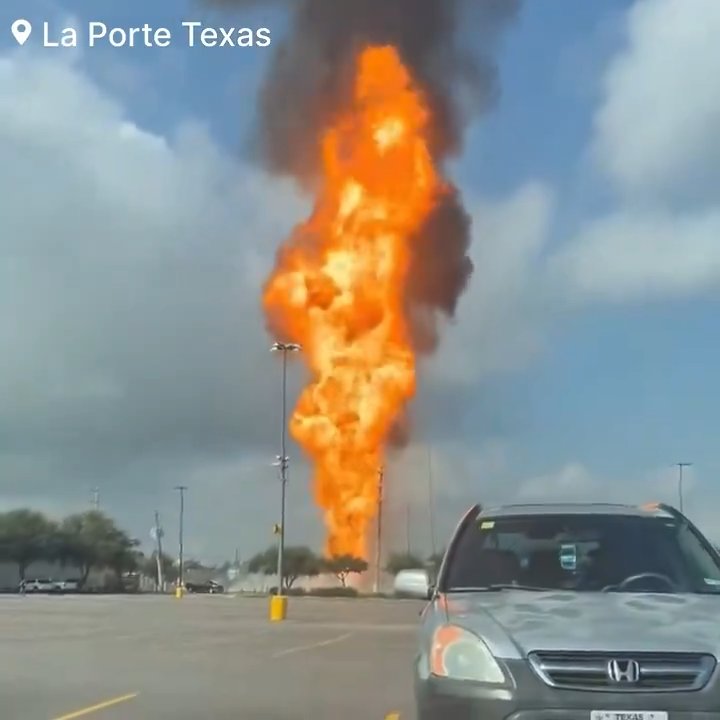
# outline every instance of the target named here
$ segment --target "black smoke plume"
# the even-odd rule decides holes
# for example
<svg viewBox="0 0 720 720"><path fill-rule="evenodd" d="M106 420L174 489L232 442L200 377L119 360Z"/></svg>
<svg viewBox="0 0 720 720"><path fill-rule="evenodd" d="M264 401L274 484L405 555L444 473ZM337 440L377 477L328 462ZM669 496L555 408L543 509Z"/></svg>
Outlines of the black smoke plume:
<svg viewBox="0 0 720 720"><path fill-rule="evenodd" d="M431 148L439 164L462 150L463 131L471 118L491 107L498 94L497 73L492 54L499 35L518 14L520 0L274 0L292 14L289 34L280 40L273 38L274 55L261 92L260 109L254 146L259 149L264 164L271 172L291 175L305 185L311 185L317 175L320 135L352 91L351 75L359 48L370 44L395 46L432 107ZM406 299L416 350L423 355L433 352L438 342L438 318L452 318L473 269L467 253L470 240L470 221L458 192L453 188L440 201L412 244L414 251ZM213 5L236 9L268 5L270 0L207 0Z"/></svg>

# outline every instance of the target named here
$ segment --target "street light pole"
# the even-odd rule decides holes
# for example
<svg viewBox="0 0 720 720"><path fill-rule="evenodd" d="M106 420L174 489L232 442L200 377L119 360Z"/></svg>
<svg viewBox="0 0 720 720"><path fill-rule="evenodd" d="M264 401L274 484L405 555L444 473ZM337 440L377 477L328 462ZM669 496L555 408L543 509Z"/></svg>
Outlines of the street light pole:
<svg viewBox="0 0 720 720"><path fill-rule="evenodd" d="M156 542L156 562L157 570L158 592L164 592L164 581L163 564L162 543L163 531L160 524L159 511L155 510L155 522L154 531Z"/></svg>
<svg viewBox="0 0 720 720"><path fill-rule="evenodd" d="M174 488L179 491L180 495L179 531L179 541L178 582L176 590L176 597L182 597L184 586L184 562L183 558L184 544L184 494L188 487L181 485Z"/></svg>
<svg viewBox="0 0 720 720"><path fill-rule="evenodd" d="M287 432L286 428L287 422L287 356L289 352L300 352L301 346L296 343L287 343L275 342L271 348L271 352L282 352L281 413L281 453L277 460L280 468L281 494L280 522L277 567L278 584L277 589L277 595L282 595L284 586L284 560L285 538L286 500L287 475L289 460L287 453Z"/></svg>
<svg viewBox="0 0 720 720"><path fill-rule="evenodd" d="M378 594L380 590L381 570L382 544L382 523L383 501L384 468L382 466L378 471L378 492L377 513L376 532L377 530L375 553L375 570L374 593Z"/></svg>
<svg viewBox="0 0 720 720"><path fill-rule="evenodd" d="M689 467L694 464L690 462L680 462L676 464L679 469L678 487L679 501L679 509L682 514L683 511L683 470L685 467Z"/></svg>
<svg viewBox="0 0 720 720"><path fill-rule="evenodd" d="M428 488L429 516L431 540L431 545L433 558L435 558L437 553L435 522L435 509L434 505L435 501L434 497L433 476L432 448L428 445L428 456L427 460L428 464Z"/></svg>
<svg viewBox="0 0 720 720"><path fill-rule="evenodd" d="M411 554L411 507L409 501L406 505L406 535L407 555L410 556Z"/></svg>

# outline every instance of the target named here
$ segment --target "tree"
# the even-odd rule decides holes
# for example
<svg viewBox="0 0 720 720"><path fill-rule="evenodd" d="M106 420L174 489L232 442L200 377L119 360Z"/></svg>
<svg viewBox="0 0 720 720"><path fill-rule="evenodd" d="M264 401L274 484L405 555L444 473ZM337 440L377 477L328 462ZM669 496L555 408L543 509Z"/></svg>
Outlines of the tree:
<svg viewBox="0 0 720 720"><path fill-rule="evenodd" d="M178 576L178 568L173 559L173 558L163 553L161 557L161 563L163 578L164 582L172 583L176 581ZM143 559L141 566L142 573L148 577L154 578L157 582L157 553L155 550L150 556Z"/></svg>
<svg viewBox="0 0 720 720"><path fill-rule="evenodd" d="M322 568L322 564L321 559L308 547L304 546L286 547L284 554L284 566L285 588L290 589L298 577L313 577L318 575Z"/></svg>
<svg viewBox="0 0 720 720"><path fill-rule="evenodd" d="M390 555L386 564L386 570L393 575L397 575L400 571L410 569L425 569L425 562L413 554L411 553L403 552L401 553L394 553Z"/></svg>
<svg viewBox="0 0 720 720"><path fill-rule="evenodd" d="M81 569L81 584L85 584L91 569L109 567L119 575L137 566L137 558L133 556L134 549L139 543L128 536L125 532L118 528L113 520L100 511L94 510L69 516L63 520L60 529L64 555Z"/></svg>
<svg viewBox="0 0 720 720"><path fill-rule="evenodd" d="M335 575L340 581L342 586L346 588L347 576L352 573L359 574L365 572L368 568L368 563L364 559L355 557L350 555L342 555L328 558L322 562L323 569Z"/></svg>
<svg viewBox="0 0 720 720"><path fill-rule="evenodd" d="M21 581L25 580L25 573L28 565L36 561L51 559L58 526L41 513L27 509L19 509L0 514L0 557L5 560L15 562L18 567L18 574Z"/></svg>
<svg viewBox="0 0 720 720"><path fill-rule="evenodd" d="M284 589L290 589L299 577L308 576L317 576L322 568L322 562L308 546L291 546L284 549ZM271 575L277 572L278 546L271 546L264 551L252 557L248 563L248 569L250 573L261 573L267 575Z"/></svg>
<svg viewBox="0 0 720 720"><path fill-rule="evenodd" d="M271 575L277 571L277 559L278 551L276 547L272 546L264 550L251 557L248 562L248 573L258 573L267 575Z"/></svg>
<svg viewBox="0 0 720 720"><path fill-rule="evenodd" d="M107 556L105 560L106 565L114 572L119 583L124 573L136 573L140 568L144 559L144 555L136 549L140 543L138 540L129 538L122 530L122 535L118 537L114 548L109 548Z"/></svg>

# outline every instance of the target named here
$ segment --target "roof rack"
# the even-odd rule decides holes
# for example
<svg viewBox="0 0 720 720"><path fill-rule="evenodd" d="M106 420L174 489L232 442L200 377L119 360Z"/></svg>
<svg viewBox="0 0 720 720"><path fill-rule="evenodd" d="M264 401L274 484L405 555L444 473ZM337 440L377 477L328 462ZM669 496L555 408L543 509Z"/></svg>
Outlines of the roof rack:
<svg viewBox="0 0 720 720"><path fill-rule="evenodd" d="M530 502L506 503L494 505L495 508L535 507L559 506L580 507L621 507L625 508L630 507L627 503L607 502L573 502L554 501L550 502Z"/></svg>

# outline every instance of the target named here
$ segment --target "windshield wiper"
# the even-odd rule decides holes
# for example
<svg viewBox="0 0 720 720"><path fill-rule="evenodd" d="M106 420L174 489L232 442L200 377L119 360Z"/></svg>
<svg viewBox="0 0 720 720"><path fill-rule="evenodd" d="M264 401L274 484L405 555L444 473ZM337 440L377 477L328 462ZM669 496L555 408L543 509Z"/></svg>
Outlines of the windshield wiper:
<svg viewBox="0 0 720 720"><path fill-rule="evenodd" d="M558 588L551 588L536 586L517 584L491 584L486 586L466 587L454 587L447 590L448 593L473 592L497 592L505 590L516 590L542 592L562 590Z"/></svg>

